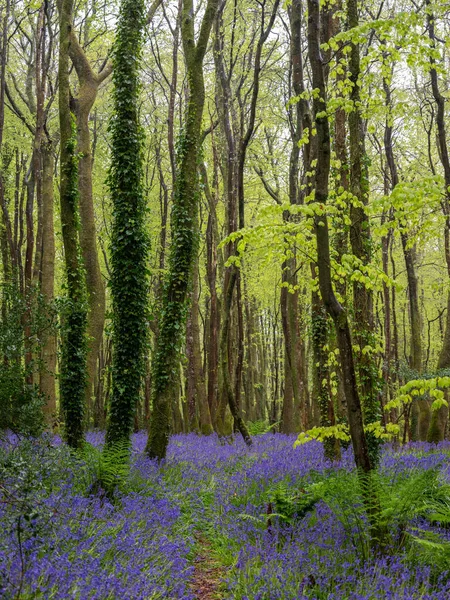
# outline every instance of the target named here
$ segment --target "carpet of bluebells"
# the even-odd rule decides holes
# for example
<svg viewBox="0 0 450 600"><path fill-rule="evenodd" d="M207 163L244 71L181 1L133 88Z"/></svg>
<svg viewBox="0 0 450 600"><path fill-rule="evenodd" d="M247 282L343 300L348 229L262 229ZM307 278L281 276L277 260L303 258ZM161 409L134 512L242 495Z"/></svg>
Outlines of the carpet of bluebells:
<svg viewBox="0 0 450 600"><path fill-rule="evenodd" d="M222 581L218 583L218 598L249 600L304 599L450 599L450 579L443 564L410 542L400 544L398 540L419 533L450 541L448 529L415 516L406 524L394 518L402 513L401 492L396 506L394 490L406 489L410 481L432 472L436 486L450 483L450 445L415 444L399 449L384 447L379 470L385 495L394 489L389 534L395 551L372 552L350 449L344 452L341 462L332 464L324 458L322 446L315 442L293 449L294 437L270 433L256 437L252 449L247 449L241 439L222 443L216 436L202 437L192 434L172 437L166 462L159 466L144 456L145 434L134 435L132 465L126 484L112 502L102 493L94 492L90 462L73 457L59 438L19 439L11 435L0 441L0 599L56 599L187 600L197 598L192 582L198 545L207 543L208 550L222 566ZM301 497L303 489L326 482L329 501L319 500L301 515L288 517L278 514L277 495ZM89 433L88 440L95 448L103 445L102 433Z"/></svg>

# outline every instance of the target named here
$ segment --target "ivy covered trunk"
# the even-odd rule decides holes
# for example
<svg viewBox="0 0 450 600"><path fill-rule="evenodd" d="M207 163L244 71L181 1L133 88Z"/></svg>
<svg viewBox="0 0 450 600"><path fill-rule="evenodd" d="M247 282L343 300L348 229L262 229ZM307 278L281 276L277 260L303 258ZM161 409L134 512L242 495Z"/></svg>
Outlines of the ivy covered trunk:
<svg viewBox="0 0 450 600"><path fill-rule="evenodd" d="M66 274L66 298L63 311L62 354L60 384L61 406L64 420L66 440L71 447L76 448L81 446L83 439L83 424L86 375L86 334L87 312L85 284L79 240L78 195L78 158L76 152L76 134L73 116L70 109L69 56L70 33L72 25L73 0L62 0L59 4L60 38L59 63L59 109L60 131L60 198L61 218Z"/></svg>
<svg viewBox="0 0 450 600"><path fill-rule="evenodd" d="M113 221L111 239L111 288L113 311L113 344L112 389L107 426L106 441L110 446L118 442L128 442L132 431L135 409L139 398L144 372L144 361L147 337L147 325L146 321L148 296L147 262L149 242L145 227L146 207L142 181L142 158L143 134L139 119L139 72L143 38L145 0L122 0L113 58L114 106L115 116L111 125L112 147L112 157L109 182L113 208Z"/></svg>
<svg viewBox="0 0 450 600"><path fill-rule="evenodd" d="M165 457L170 431L170 416L171 402L179 373L179 358L186 318L188 295L198 248L198 210L200 189L198 177L200 137L205 94L203 71L203 62L212 26L217 10L218 0L208 0L197 42L195 41L193 0L183 0L181 33L189 87L189 95L184 122L177 149L177 168L172 215L172 242L169 261L169 269L163 297L159 334L156 343L153 360L153 409L146 451L150 457L160 459Z"/></svg>

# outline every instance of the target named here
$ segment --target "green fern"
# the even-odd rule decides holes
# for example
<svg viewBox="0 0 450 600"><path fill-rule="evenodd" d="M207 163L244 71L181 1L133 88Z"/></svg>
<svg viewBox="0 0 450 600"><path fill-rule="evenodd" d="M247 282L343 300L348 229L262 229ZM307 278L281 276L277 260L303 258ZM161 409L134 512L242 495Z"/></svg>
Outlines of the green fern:
<svg viewBox="0 0 450 600"><path fill-rule="evenodd" d="M130 472L130 444L126 441L119 441L102 448L104 449L97 448L86 442L83 445L80 451L80 455L82 459L86 464L91 480L88 490L90 494L99 495L106 495L108 498L113 499L116 491L120 491L124 489Z"/></svg>
<svg viewBox="0 0 450 600"><path fill-rule="evenodd" d="M271 431L275 429L281 422L278 422L271 424L264 420L258 420L260 421L248 422L247 424L247 428L251 436L262 435Z"/></svg>

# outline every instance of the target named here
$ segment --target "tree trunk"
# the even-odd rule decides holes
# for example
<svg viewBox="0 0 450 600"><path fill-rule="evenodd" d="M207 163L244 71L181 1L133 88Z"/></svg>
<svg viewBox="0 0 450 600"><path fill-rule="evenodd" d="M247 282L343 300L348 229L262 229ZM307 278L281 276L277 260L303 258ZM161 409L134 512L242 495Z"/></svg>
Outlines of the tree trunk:
<svg viewBox="0 0 450 600"><path fill-rule="evenodd" d="M350 42L349 79L352 85L350 96L352 109L348 117L349 134L350 190L352 197L350 212L351 223L350 232L350 241L353 255L359 260L363 268L371 264L371 240L369 219L365 208L368 203L369 185L365 154L363 124L361 115L360 82L360 45ZM365 421L369 423L378 421L380 417L380 404L378 396L378 371L374 352L375 340L372 291L362 282L354 282L353 287L354 331L354 340L359 349L357 363L359 386ZM359 13L358 0L347 0L347 19L349 30L359 26ZM366 437L372 461L377 462L380 442L372 433Z"/></svg>
<svg viewBox="0 0 450 600"><path fill-rule="evenodd" d="M445 219L444 230L445 256L448 276L450 277L450 161L447 141L446 120L446 99L441 93L439 88L438 73L436 67L436 59L430 53L430 73L432 92L437 108L436 119L439 156L444 170L445 190L442 202L442 208ZM443 406L438 410L432 412L427 438L431 442L438 442L444 439L448 416L448 408ZM443 345L438 362L438 369L445 369L450 368L450 291L447 302L447 317ZM435 18L431 8L431 1L426 0L428 32L432 48L436 49Z"/></svg>
<svg viewBox="0 0 450 600"><path fill-rule="evenodd" d="M186 341L187 368L186 387L186 401L188 406L189 424L190 431L199 431L205 435L210 435L213 431L206 391L206 383L202 363L200 339L199 310L199 290L198 279L199 275L198 260L194 268L193 285L190 313L187 324Z"/></svg>
<svg viewBox="0 0 450 600"><path fill-rule="evenodd" d="M170 253L170 263L165 296L163 300L163 314L154 355L153 380L153 411L146 451L150 457L161 459L165 457L170 431L170 402L177 379L176 372L178 368L180 339L185 319L187 297L197 254L198 238L198 208L199 198L198 165L201 127L205 97L205 90L203 74L203 63L212 26L217 12L218 0L208 0L197 42L195 42L193 0L184 0L181 31L186 63L189 88L189 98L186 111L184 129L179 142L178 166L174 197L172 217L172 245Z"/></svg>
<svg viewBox="0 0 450 600"><path fill-rule="evenodd" d="M42 178L42 217L43 221L41 267L41 292L46 306L50 308L54 300L55 262L54 210L53 176L54 172L54 150L52 142L43 145L42 152L43 173ZM55 386L57 350L56 335L51 325L44 338L42 348L42 365L40 371L40 390L45 399L44 412L47 425L53 428L57 416L56 411L56 391ZM48 310L48 320L52 319L52 314Z"/></svg>
<svg viewBox="0 0 450 600"><path fill-rule="evenodd" d="M105 289L100 268L98 255L92 177L93 160L90 134L89 121L91 110L96 100L99 86L111 74L111 63L107 64L99 74L95 74L72 28L69 48L70 56L79 80L79 93L74 102L77 121L77 134L79 158L79 208L81 225L80 230L80 241L84 266L85 270L89 309L88 314L88 343L86 396L85 400L89 419L92 413L97 363L98 356L102 340L106 311Z"/></svg>
<svg viewBox="0 0 450 600"><path fill-rule="evenodd" d="M61 144L60 161L60 198L62 233L66 267L68 304L64 318L64 332L62 346L61 382L60 387L62 412L64 416L65 434L68 444L75 448L80 447L83 437L84 400L86 377L86 342L85 335L87 314L85 300L84 272L81 263L78 229L78 181L77 162L72 115L70 109L69 50L73 16L73 0L61 0L59 4L60 41L59 60L59 112Z"/></svg>
<svg viewBox="0 0 450 600"><path fill-rule="evenodd" d="M111 127L112 141L112 156L109 183L114 208L111 241L111 288L113 312L113 384L107 424L106 441L107 447L119 442L129 443L143 380L147 337L148 285L147 273L149 240L146 231L146 200L143 190L143 133L139 116L139 88L141 55L144 35L145 13L144 0L122 0L119 17L115 46L113 79L114 85L113 95L115 119Z"/></svg>
<svg viewBox="0 0 450 600"><path fill-rule="evenodd" d="M93 162L92 157L89 124L89 116L91 107L96 95L91 99L87 100L85 87L82 84L78 101L77 116L78 151L80 155L79 169L80 213L80 241L84 266L86 273L86 283L89 307L87 333L88 339L86 405L90 413L93 405L94 389L98 356L102 340L105 318L106 305L104 284L100 268L97 245L97 237L93 197L92 176L92 170Z"/></svg>
<svg viewBox="0 0 450 600"><path fill-rule="evenodd" d="M370 460L364 431L361 404L356 382L352 343L347 313L338 301L334 292L331 274L330 245L327 215L315 216L315 230L317 242L319 285L323 302L334 322L335 326L343 373L343 379L347 404L349 426L356 466L364 473L370 473L373 467ZM317 162L315 174L315 202L326 205L328 197L331 150L329 125L326 113L326 94L323 59L320 47L320 15L319 0L308 0L308 43L312 74L313 87L320 91L314 98L313 107L317 133Z"/></svg>

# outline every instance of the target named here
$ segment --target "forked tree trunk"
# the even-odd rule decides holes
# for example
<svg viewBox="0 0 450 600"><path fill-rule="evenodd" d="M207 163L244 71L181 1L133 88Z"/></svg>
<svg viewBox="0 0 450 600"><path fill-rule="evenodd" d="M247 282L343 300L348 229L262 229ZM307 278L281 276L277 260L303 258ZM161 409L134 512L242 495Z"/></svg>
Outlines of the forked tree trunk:
<svg viewBox="0 0 450 600"><path fill-rule="evenodd" d="M77 124L78 151L80 156L79 163L79 208L81 225L80 230L80 241L86 277L86 284L88 295L89 310L88 315L88 347L87 364L86 407L90 418L93 408L94 388L97 366L97 360L102 340L106 311L105 288L100 268L97 245L97 235L95 217L92 174L93 162L89 121L91 110L96 100L100 84L111 74L111 63L107 64L99 74L95 74L72 28L70 40L70 56L75 68L79 82L79 94L75 101Z"/></svg>

